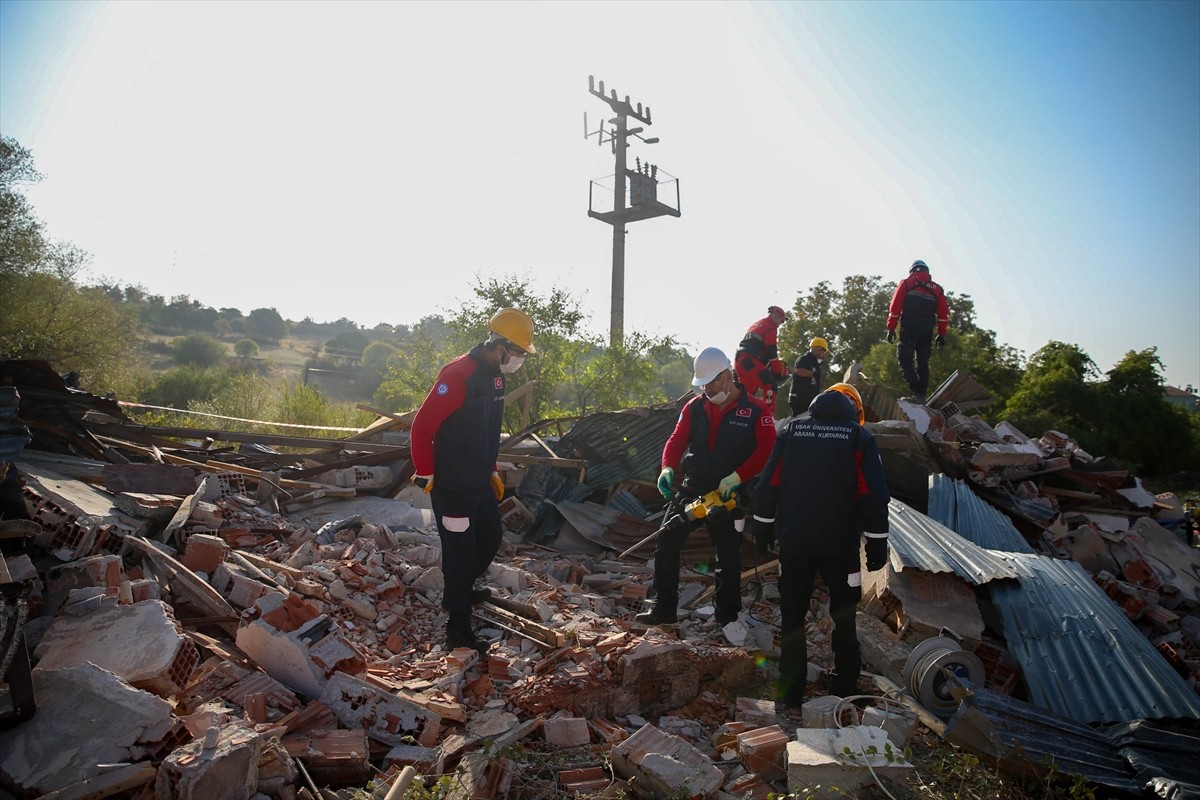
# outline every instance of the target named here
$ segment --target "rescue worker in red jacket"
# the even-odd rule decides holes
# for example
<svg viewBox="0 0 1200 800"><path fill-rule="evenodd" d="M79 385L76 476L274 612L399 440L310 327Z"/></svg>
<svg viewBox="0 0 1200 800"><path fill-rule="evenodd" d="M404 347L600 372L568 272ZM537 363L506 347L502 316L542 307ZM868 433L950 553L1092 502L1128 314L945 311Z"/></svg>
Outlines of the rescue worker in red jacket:
<svg viewBox="0 0 1200 800"><path fill-rule="evenodd" d="M445 642L448 648L469 647L485 653L487 646L476 637L471 625L471 605L491 597L489 589L472 587L484 575L501 545L502 531L499 503L504 493L504 484L496 468L505 398L506 376L520 368L527 354L534 354L532 319L516 308L501 308L490 318L488 338L443 367L413 421L410 442L415 484L429 494L439 533L444 584L442 606L448 613Z"/></svg>
<svg viewBox="0 0 1200 800"><path fill-rule="evenodd" d="M780 609L782 613L780 675L776 696L789 708L803 705L807 676L806 618L816 577L819 572L828 590L834 660L831 694L844 697L855 694L862 661L856 633L856 609L861 596L860 540L865 536L866 567L870 572L882 568L887 559L888 507L890 497L876 440L862 425L864 415L857 389L841 382L815 397L807 415L794 418L780 430L754 495L754 537L761 554L766 558L778 540Z"/></svg>
<svg viewBox="0 0 1200 800"><path fill-rule="evenodd" d="M886 339L888 343L895 342L897 324L900 329L900 342L897 349L898 361L904 378L916 400L924 404L929 382L929 360L932 345L936 344L937 349L943 349L948 325L948 304L942 287L931 280L929 268L923 260L915 260L911 266L909 276L897 285L890 303ZM935 325L937 333L934 339Z"/></svg>
<svg viewBox="0 0 1200 800"><path fill-rule="evenodd" d="M667 500L698 498L716 490L723 501L735 496L744 483L749 487L765 463L775 437L774 417L763 401L750 395L735 381L731 362L720 349L709 347L695 358L692 385L701 393L686 403L663 449L658 489ZM717 558L715 601L717 622L724 624L736 620L741 609L740 552L742 536L733 516L722 509L703 518L715 546ZM653 587L656 601L651 609L635 616L635 623L642 625L674 624L677 620L678 590L681 552L693 526L664 526L656 541ZM682 480L676 485L676 471L682 472Z"/></svg>
<svg viewBox="0 0 1200 800"><path fill-rule="evenodd" d="M787 365L778 356L778 328L787 321L786 311L777 306L770 306L767 316L753 323L743 336L734 359L737 380L749 394L762 397L774 415L776 407L777 388L788 378Z"/></svg>

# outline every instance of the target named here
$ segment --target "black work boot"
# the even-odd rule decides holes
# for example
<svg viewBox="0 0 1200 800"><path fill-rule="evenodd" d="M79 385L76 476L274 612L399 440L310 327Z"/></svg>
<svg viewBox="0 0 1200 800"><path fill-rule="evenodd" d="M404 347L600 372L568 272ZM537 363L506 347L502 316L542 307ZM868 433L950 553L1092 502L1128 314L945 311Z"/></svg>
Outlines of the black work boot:
<svg viewBox="0 0 1200 800"><path fill-rule="evenodd" d="M470 597L470 601L472 605L480 604L489 601L492 596L492 591L486 587L475 587L471 589Z"/></svg>
<svg viewBox="0 0 1200 800"><path fill-rule="evenodd" d="M737 620L739 616L739 610L718 609L715 616L717 623L723 626Z"/></svg>
<svg viewBox="0 0 1200 800"><path fill-rule="evenodd" d="M458 648L469 648L475 650L481 655L486 655L489 645L476 636L470 624L469 617L463 618L452 616L446 627L445 646L450 650Z"/></svg>
<svg viewBox="0 0 1200 800"><path fill-rule="evenodd" d="M666 625L677 624L677 617L675 612L660 604L656 604L654 607L635 616L633 621L635 625L645 626Z"/></svg>

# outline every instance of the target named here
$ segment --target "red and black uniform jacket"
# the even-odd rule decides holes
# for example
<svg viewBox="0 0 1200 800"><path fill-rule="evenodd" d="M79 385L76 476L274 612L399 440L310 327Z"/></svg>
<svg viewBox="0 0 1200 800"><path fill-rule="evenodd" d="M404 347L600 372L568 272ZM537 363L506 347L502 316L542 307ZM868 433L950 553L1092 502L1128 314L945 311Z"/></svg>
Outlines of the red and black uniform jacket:
<svg viewBox="0 0 1200 800"><path fill-rule="evenodd" d="M887 331L895 330L899 323L902 330L917 333L931 333L936 323L937 335L945 335L948 328L948 304L941 286L930 279L930 273L920 271L911 274L897 286L890 303L888 319L886 325Z"/></svg>
<svg viewBox="0 0 1200 800"><path fill-rule="evenodd" d="M771 450L775 435L774 417L763 400L749 394L739 385L739 397L723 411L701 394L684 405L676 425L664 448L661 466L678 469L682 462L683 488L690 494L701 495L717 489L721 479L736 471L744 484L760 473Z"/></svg>
<svg viewBox="0 0 1200 800"><path fill-rule="evenodd" d="M462 491L490 491L490 477L495 469L500 440L505 390L505 375L482 358L482 343L443 367L437 379L417 413L412 424L410 445L415 475L434 475L434 488Z"/></svg>
<svg viewBox="0 0 1200 800"><path fill-rule="evenodd" d="M796 417L780 431L755 493L754 518L775 522L780 552L811 558L850 557L857 553L862 532L885 537L888 531L888 506L890 495L877 445L871 433L857 423L857 414L851 402L838 392L827 391L815 398L808 415Z"/></svg>

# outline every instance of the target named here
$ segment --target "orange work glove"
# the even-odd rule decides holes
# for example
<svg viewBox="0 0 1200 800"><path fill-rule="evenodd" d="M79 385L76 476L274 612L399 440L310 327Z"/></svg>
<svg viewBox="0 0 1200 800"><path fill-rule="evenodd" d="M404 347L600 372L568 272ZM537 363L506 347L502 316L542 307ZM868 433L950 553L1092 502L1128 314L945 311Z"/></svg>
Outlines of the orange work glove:
<svg viewBox="0 0 1200 800"><path fill-rule="evenodd" d="M493 472L490 479L492 487L498 502L503 500L505 489L505 484L498 472Z"/></svg>

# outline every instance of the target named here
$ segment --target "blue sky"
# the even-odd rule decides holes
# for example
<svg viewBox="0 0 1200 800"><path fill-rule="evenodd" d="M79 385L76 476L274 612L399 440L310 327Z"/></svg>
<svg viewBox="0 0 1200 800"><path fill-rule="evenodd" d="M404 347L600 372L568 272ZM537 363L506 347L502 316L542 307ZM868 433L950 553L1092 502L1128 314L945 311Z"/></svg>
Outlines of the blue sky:
<svg viewBox="0 0 1200 800"><path fill-rule="evenodd" d="M678 179L683 216L633 223L626 238L625 329L679 337L692 353L710 344L732 349L749 323L818 282L860 273L898 280L914 258L924 258L944 287L975 299L979 323L1028 356L1052 339L1077 344L1107 371L1128 351L1157 346L1169 383L1200 385L1200 2L419 3L367 2L166 3L0 0L0 131L29 147L46 179L26 191L52 234L91 252L93 275L220 307L274 307L290 319L407 323L457 307L478 275L518 275L543 292L560 285L577 297L598 334L608 331L612 230L587 216L589 182L612 175L612 153L580 135L584 111L593 129L609 108L586 92L588 74L653 109L655 145L630 150Z"/></svg>

